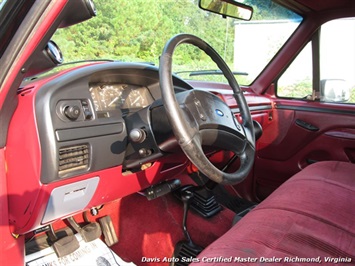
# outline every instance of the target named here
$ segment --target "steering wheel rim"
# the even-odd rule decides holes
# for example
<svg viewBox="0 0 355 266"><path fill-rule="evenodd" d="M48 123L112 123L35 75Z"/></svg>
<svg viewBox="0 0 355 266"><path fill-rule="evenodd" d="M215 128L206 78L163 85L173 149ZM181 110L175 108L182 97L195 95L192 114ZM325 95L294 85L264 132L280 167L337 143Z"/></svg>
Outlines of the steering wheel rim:
<svg viewBox="0 0 355 266"><path fill-rule="evenodd" d="M244 95L231 71L225 62L213 48L207 43L201 39L191 34L180 34L171 38L166 44L160 59L159 73L163 104L173 132L182 150L193 164L204 174L209 178L217 183L230 184L235 184L244 180L252 168L254 162L255 150L255 139L254 128L250 112L246 101ZM242 120L241 126L244 132L246 144L242 150L238 150L237 153L241 162L240 167L233 173L227 173L220 170L209 161L202 149L202 143L199 132L196 128L190 126L187 121L186 117L179 104L175 95L172 77L172 59L174 51L178 45L183 43L192 44L205 52L217 65L227 79L229 84L233 90L233 95L237 102L240 112ZM237 124L233 114L228 107L234 118Z"/></svg>

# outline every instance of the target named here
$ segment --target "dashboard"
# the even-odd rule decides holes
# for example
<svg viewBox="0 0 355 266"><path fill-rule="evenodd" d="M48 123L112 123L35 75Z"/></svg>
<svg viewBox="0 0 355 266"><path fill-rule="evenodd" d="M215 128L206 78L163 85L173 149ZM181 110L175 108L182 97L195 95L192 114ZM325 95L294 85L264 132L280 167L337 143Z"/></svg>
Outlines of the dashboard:
<svg viewBox="0 0 355 266"><path fill-rule="evenodd" d="M186 157L181 154L166 155L161 151L152 130L151 117L152 108L163 116L158 68L150 65L116 62L104 63L93 63L61 71L57 73L24 81L17 93L18 105L10 124L7 145L8 188L9 194L14 196L9 198L10 219L16 233L22 234L45 225L57 219L66 217L81 211L139 191L181 172L186 166ZM173 82L177 92L192 89L189 84L174 76ZM138 140L132 132L142 132L142 137Z"/></svg>
<svg viewBox="0 0 355 266"><path fill-rule="evenodd" d="M162 102L158 68L150 65L116 62L93 63L24 82L18 92L18 105L10 124L6 152L8 183L10 219L16 233L22 234L71 215L142 190L152 185L177 175L186 169L188 162L186 156L181 152L167 120ZM192 85L173 75L173 84L176 93L193 89ZM234 100L226 98L222 92L220 96L231 106L235 105ZM210 89L204 84L194 83L195 87ZM221 89L229 89L226 85Z"/></svg>

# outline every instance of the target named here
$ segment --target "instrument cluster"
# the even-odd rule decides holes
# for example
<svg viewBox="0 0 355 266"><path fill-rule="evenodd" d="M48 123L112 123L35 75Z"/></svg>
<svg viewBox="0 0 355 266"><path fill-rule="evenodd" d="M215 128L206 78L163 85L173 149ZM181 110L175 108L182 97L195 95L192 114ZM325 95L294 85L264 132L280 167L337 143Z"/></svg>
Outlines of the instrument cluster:
<svg viewBox="0 0 355 266"><path fill-rule="evenodd" d="M95 112L105 112L120 109L140 109L145 107L151 104L154 100L150 92L147 87L127 84L115 83L110 84L91 84L89 88L90 93L94 104Z"/></svg>

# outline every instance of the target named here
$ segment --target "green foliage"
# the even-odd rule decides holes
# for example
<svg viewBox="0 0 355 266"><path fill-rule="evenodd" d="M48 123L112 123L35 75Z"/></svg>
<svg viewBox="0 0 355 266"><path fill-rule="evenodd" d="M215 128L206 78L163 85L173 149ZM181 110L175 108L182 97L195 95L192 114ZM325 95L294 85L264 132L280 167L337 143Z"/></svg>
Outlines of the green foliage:
<svg viewBox="0 0 355 266"><path fill-rule="evenodd" d="M111 59L120 61L139 62L150 62L158 65L160 55L166 42L175 34L188 33L196 35L209 43L224 59L229 65L233 65L234 49L234 24L235 20L230 18L224 19L219 15L199 9L197 0L104 0L94 0L97 8L97 16L80 24L58 30L52 38L62 50L66 62L70 62L91 59ZM219 69L208 56L196 48L190 45L181 45L175 51L173 61L173 71L190 70L202 70ZM255 9L254 19L271 19L280 11L285 17L289 17L287 9L281 8L270 1L264 1L246 0L246 3L256 4ZM245 76L236 76L241 84L249 84L252 80ZM202 79L222 81L220 76L203 76Z"/></svg>
<svg viewBox="0 0 355 266"><path fill-rule="evenodd" d="M255 20L272 20L276 18L279 19L296 19L294 20L300 19L300 16L285 8L280 5L276 4L277 1L270 1L250 0L246 0L242 2L244 3L253 6L254 12L252 19Z"/></svg>
<svg viewBox="0 0 355 266"><path fill-rule="evenodd" d="M310 96L312 95L312 81L310 78L306 78L306 79L298 81L293 84L286 86L279 86L277 90L277 95L281 97L293 98L300 99L305 99ZM355 102L355 87L350 88L350 95L349 100L344 103L349 103L354 104Z"/></svg>
<svg viewBox="0 0 355 266"><path fill-rule="evenodd" d="M312 82L311 78L308 77L303 80L297 81L292 84L285 86L279 86L277 90L278 97L279 96L284 97L297 98L301 99L306 97L312 94Z"/></svg>
<svg viewBox="0 0 355 266"><path fill-rule="evenodd" d="M350 91L350 97L348 103L355 103L355 85Z"/></svg>
<svg viewBox="0 0 355 266"><path fill-rule="evenodd" d="M189 33L199 36L211 44L227 61L232 62L233 56L234 29L232 20L224 19L220 16L203 11L198 8L197 0L181 0L177 1L169 0L134 0L119 1L113 0L96 0L97 16L85 22L57 31L53 39L62 49L66 62L89 59L97 59L108 58L123 61L138 61L158 63L159 57L167 40L177 33ZM190 45L182 45L176 52L174 59L174 64L187 66L192 68L210 65L209 58L202 52Z"/></svg>

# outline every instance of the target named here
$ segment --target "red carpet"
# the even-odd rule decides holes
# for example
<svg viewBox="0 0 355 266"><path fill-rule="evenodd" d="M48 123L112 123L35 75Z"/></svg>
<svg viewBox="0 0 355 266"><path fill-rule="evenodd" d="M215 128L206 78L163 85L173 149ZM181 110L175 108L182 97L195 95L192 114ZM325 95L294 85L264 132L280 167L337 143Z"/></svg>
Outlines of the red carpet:
<svg viewBox="0 0 355 266"><path fill-rule="evenodd" d="M175 244L179 241L183 239L183 232L181 228L183 212L182 203L180 202L171 195L169 195L150 201L140 195L137 194L124 198L120 201L118 210L120 217L118 223L118 229L119 243L111 248L120 256L127 261L132 261L138 265L157 265L153 260L163 261L165 257L169 258L172 256ZM187 226L193 241L200 246L205 247L225 232L231 227L231 223L234 213L226 209L216 216L206 220L194 213L189 212L187 222ZM160 263L159 265L165 265Z"/></svg>

